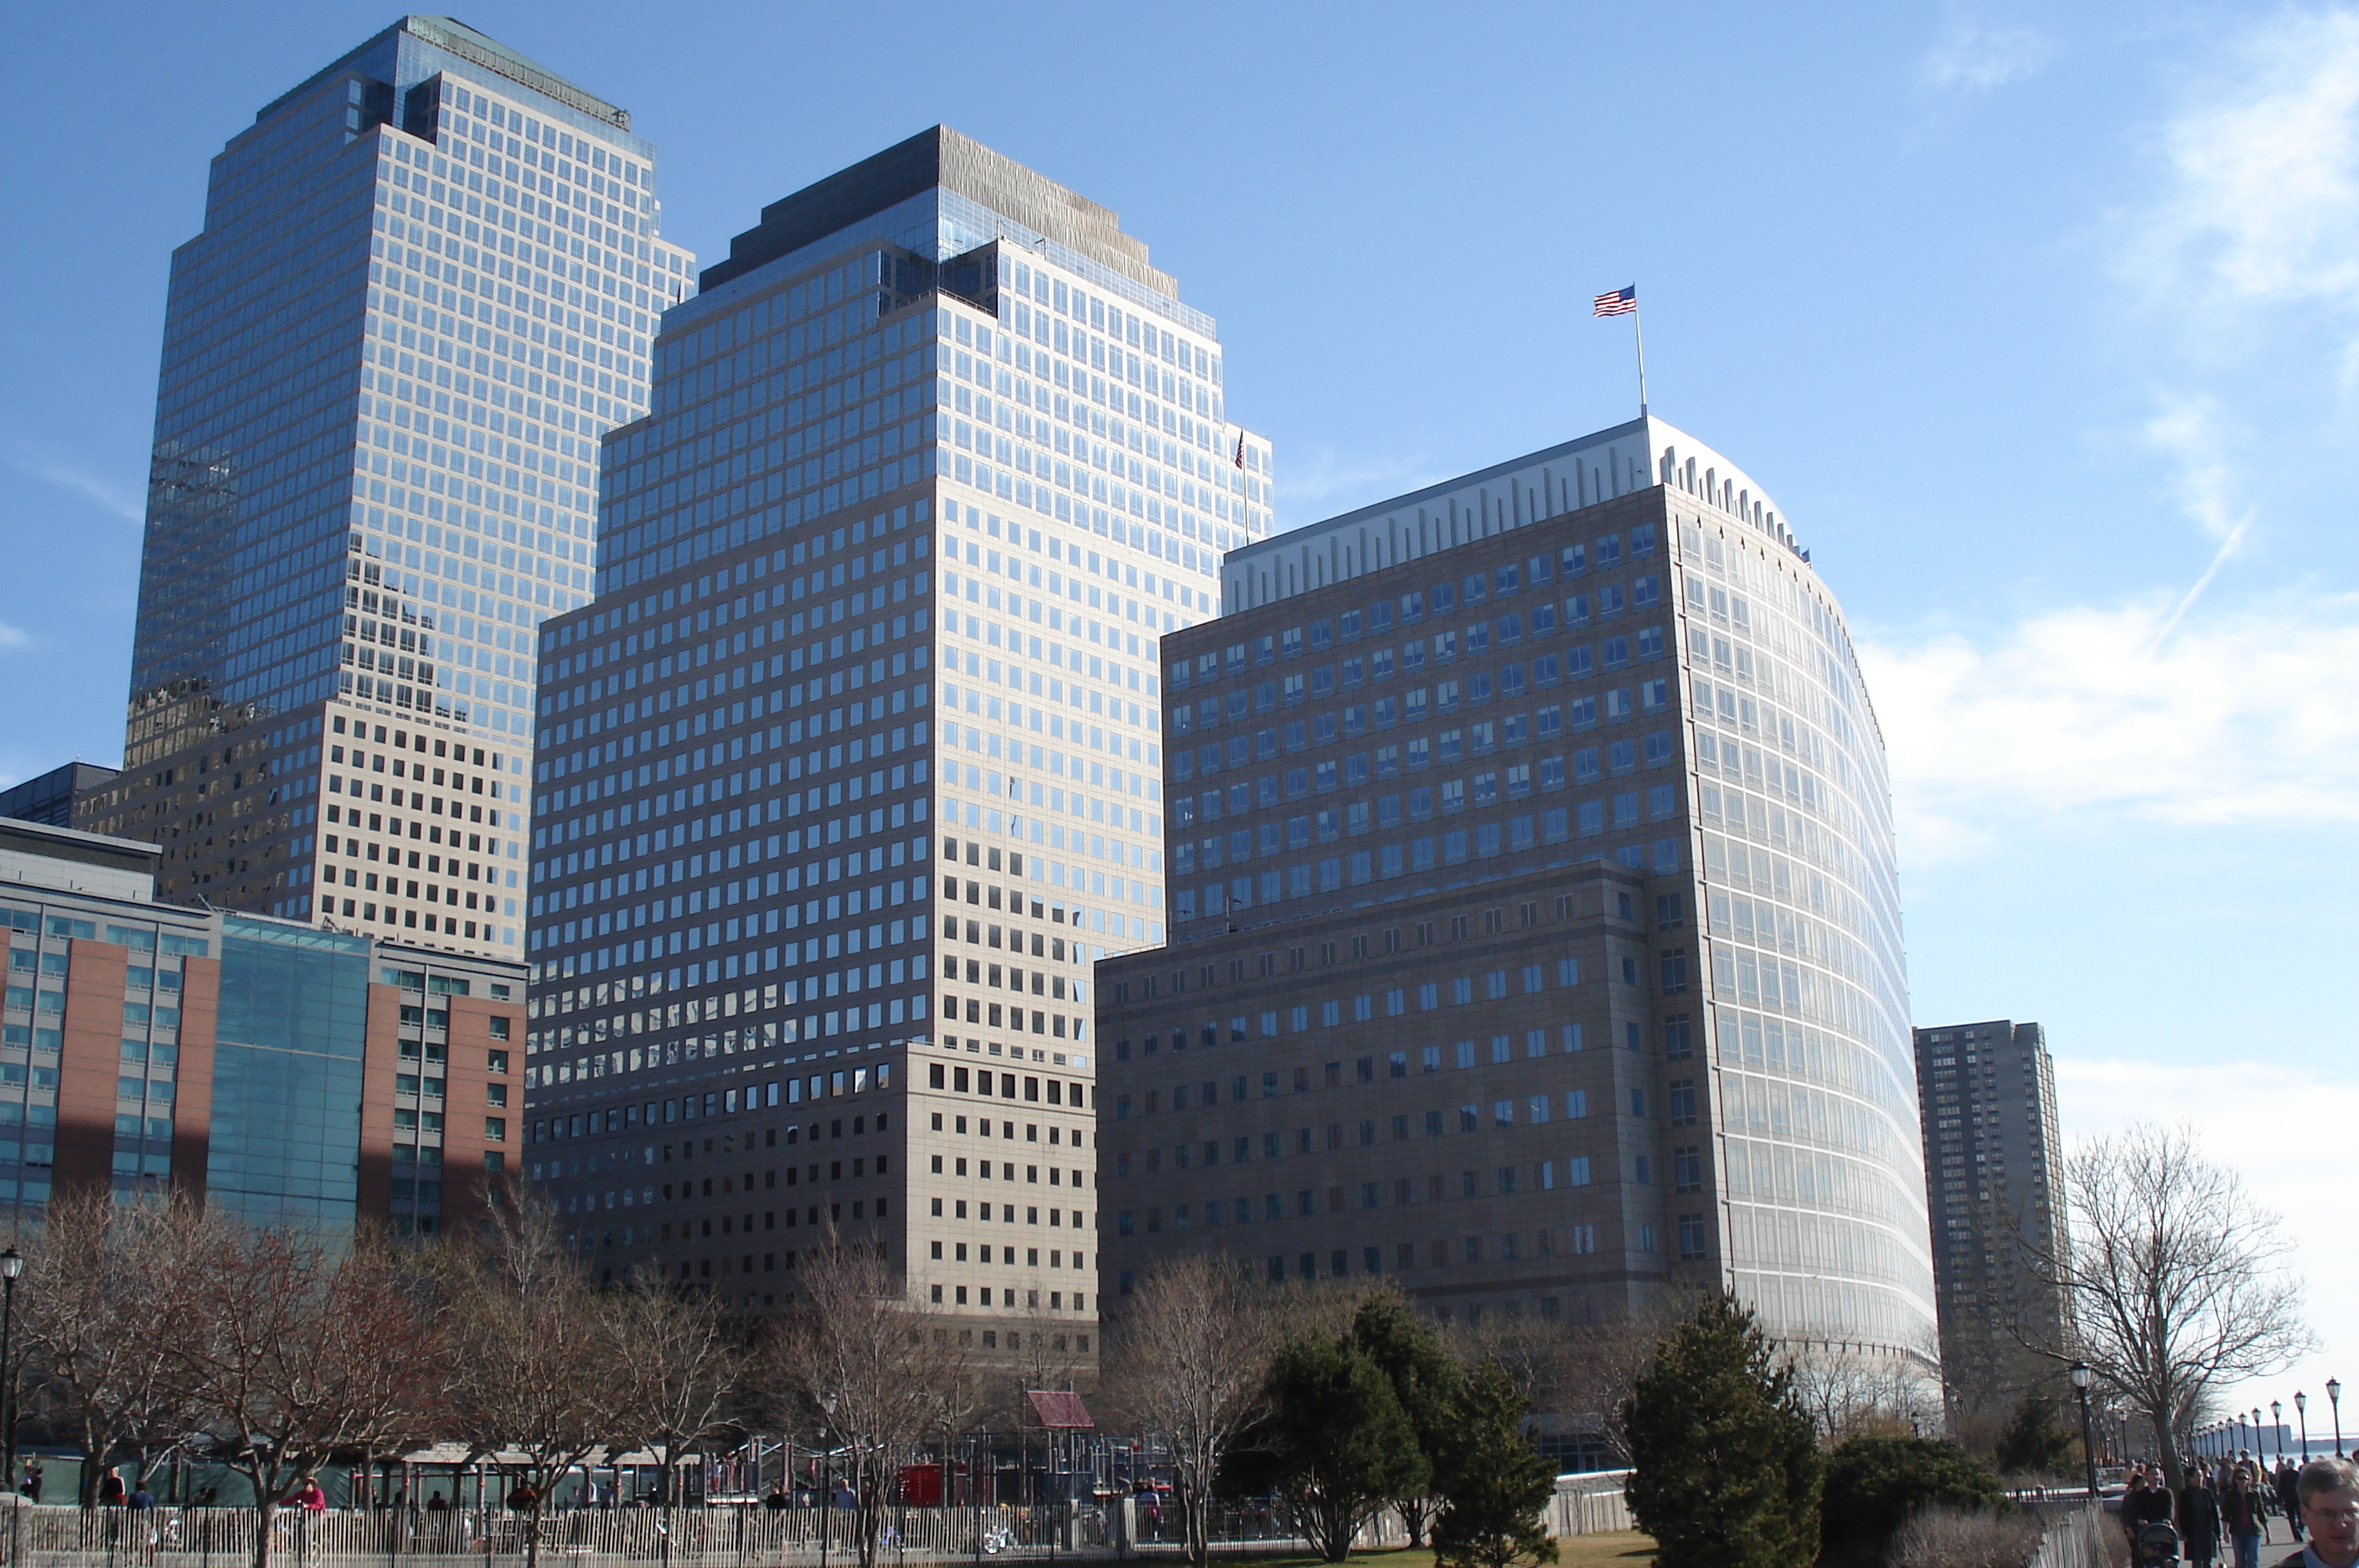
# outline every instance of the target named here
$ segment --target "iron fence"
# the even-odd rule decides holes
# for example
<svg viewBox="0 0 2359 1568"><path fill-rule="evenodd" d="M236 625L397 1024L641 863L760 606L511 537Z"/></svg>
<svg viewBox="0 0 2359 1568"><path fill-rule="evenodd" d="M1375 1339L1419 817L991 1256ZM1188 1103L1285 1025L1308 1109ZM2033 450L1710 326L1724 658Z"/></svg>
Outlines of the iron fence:
<svg viewBox="0 0 2359 1568"><path fill-rule="evenodd" d="M828 1568L859 1558L850 1510L821 1507L557 1508L538 1518L538 1552L545 1568ZM1184 1553L1179 1511L1145 1493L1091 1503L887 1508L876 1543L879 1563L906 1564L1175 1556ZM19 1503L5 1509L5 1568L237 1568L254 1557L261 1517L249 1508L98 1508ZM273 1519L272 1559L278 1568L522 1568L535 1525L525 1512L464 1508L278 1509ZM1565 1478L1542 1514L1550 1535L1575 1535L1630 1529L1629 1512L1617 1477ZM1212 1550L1226 1554L1300 1549L1308 1545L1294 1521L1275 1503L1215 1506L1207 1523ZM1386 1508L1369 1520L1354 1541L1364 1551L1408 1544L1408 1531L1397 1513ZM2060 1553L2036 1568L2098 1568Z"/></svg>

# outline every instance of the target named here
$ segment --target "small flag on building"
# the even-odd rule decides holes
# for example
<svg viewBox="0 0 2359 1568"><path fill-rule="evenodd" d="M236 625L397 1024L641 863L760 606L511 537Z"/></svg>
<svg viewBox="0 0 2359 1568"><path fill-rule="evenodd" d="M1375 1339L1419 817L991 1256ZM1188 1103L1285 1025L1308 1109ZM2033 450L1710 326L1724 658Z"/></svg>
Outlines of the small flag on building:
<svg viewBox="0 0 2359 1568"><path fill-rule="evenodd" d="M1637 308L1635 285L1594 296L1593 315L1603 317L1636 312Z"/></svg>
<svg viewBox="0 0 2359 1568"><path fill-rule="evenodd" d="M1242 431L1238 438L1233 461L1234 465L1241 469L1245 468L1245 440Z"/></svg>

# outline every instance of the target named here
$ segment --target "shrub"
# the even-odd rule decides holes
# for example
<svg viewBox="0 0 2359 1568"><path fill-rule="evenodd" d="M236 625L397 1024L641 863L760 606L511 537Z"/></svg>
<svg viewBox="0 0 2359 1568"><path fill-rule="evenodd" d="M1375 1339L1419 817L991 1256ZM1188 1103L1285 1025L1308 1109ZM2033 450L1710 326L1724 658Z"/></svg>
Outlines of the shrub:
<svg viewBox="0 0 2359 1568"><path fill-rule="evenodd" d="M1961 1510L2002 1510L2007 1507L2000 1482L1986 1467L1953 1444L1913 1438L1857 1437L1840 1444L1828 1458L1821 1516L1821 1544L1828 1558L1863 1560L1879 1555L1911 1514L1931 1506Z"/></svg>
<svg viewBox="0 0 2359 1568"><path fill-rule="evenodd" d="M2038 1519L2026 1513L1949 1508L1937 1505L1913 1513L1892 1537L1886 1557L1892 1568L2025 1568L2039 1547L2042 1532Z"/></svg>

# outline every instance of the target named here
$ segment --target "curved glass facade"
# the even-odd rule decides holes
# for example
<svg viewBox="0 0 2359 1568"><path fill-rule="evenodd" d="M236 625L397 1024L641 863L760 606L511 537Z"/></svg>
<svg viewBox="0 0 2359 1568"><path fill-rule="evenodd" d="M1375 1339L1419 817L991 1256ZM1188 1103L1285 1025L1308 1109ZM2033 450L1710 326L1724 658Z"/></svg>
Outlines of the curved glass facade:
<svg viewBox="0 0 2359 1568"><path fill-rule="evenodd" d="M1788 1344L1866 1345L1931 1363L1935 1319L1888 789L1881 738L1838 606L1802 553L1737 520L1732 498L1713 506L1700 475L1696 491L1674 495L1699 857L1706 937L1725 1255L1729 1279ZM1678 462L1666 474L1684 482L1688 465Z"/></svg>

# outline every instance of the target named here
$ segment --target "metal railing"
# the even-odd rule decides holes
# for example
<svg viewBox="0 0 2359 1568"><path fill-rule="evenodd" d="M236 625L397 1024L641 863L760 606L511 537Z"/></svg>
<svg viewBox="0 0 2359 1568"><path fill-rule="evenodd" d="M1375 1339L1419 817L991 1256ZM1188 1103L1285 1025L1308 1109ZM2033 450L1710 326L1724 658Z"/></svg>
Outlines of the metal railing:
<svg viewBox="0 0 2359 1568"><path fill-rule="evenodd" d="M732 1506L675 1508L557 1508L540 1515L538 1554L548 1568L812 1568L858 1560L852 1512L839 1508ZM876 1544L879 1563L908 1563L1175 1555L1183 1552L1178 1511L1142 1496L1127 1496L1102 1503L887 1508ZM97 1508L19 1503L5 1508L5 1568L237 1568L254 1557L260 1518L254 1509L211 1508ZM533 1521L522 1511L468 1508L276 1511L271 1557L278 1568L517 1568L527 1558ZM1589 1478L1587 1485L1562 1482L1542 1514L1550 1535L1589 1534L1633 1528L1618 1478ZM1223 1505L1211 1512L1209 1535L1215 1552L1252 1552L1308 1545L1296 1524L1277 1505ZM1406 1545L1408 1532L1397 1513L1386 1508L1369 1520L1354 1541L1362 1551ZM2033 1568L2104 1568L2102 1563L2060 1555Z"/></svg>

